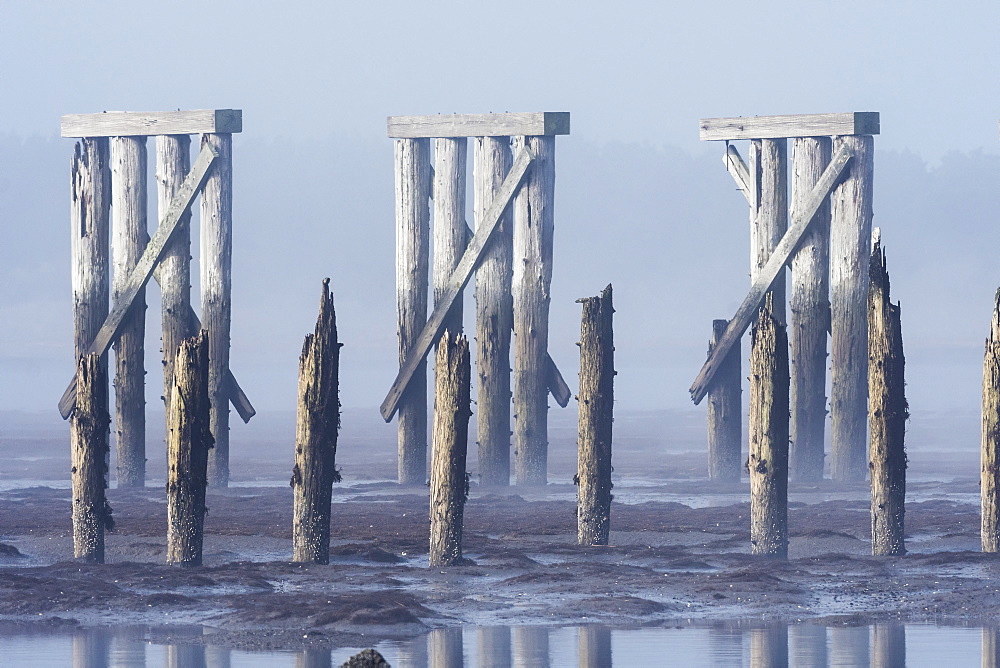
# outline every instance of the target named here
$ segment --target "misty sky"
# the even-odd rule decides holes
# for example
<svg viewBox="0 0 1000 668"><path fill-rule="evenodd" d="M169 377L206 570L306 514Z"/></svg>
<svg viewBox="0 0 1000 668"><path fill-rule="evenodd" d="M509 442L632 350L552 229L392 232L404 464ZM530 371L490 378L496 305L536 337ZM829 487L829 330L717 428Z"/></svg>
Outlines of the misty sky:
<svg viewBox="0 0 1000 668"><path fill-rule="evenodd" d="M294 404L296 363L303 335L313 327L321 278L332 276L344 349L344 405L376 408L395 373L392 144L385 136L386 115L503 111L571 111L572 135L558 138L555 266L551 352L574 388L580 308L573 301L615 282L619 408L689 407L686 390L703 360L712 318L730 317L746 292L749 249L745 204L720 163L722 147L696 138L700 117L879 110L883 133L876 139L875 224L883 229L895 299L902 301L911 406L977 408L981 353L997 284L997 212L1000 207L1000 47L1000 3L763 2L749 3L440 2L304 3L204 2L134 3L5 0L0 6L0 226L0 402L8 408L51 409L72 371L67 175L73 141L57 138L60 114L109 111L241 107L245 130L235 141L233 369L261 410L290 410ZM157 304L151 291L148 330L150 402L157 401Z"/></svg>

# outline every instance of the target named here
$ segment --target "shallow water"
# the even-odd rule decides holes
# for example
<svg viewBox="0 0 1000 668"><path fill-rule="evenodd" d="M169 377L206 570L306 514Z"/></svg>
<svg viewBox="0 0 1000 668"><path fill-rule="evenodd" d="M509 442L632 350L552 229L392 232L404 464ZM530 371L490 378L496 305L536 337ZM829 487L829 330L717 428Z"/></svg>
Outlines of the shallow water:
<svg viewBox="0 0 1000 668"><path fill-rule="evenodd" d="M750 667L793 666L813 667L882 666L997 666L999 632L996 628L942 627L924 624L881 624L866 626L789 625L742 621L702 626L621 629L598 626L566 627L458 627L435 630L414 640L382 642L375 647L396 668L492 667L515 666L563 667L632 666ZM314 649L295 651L248 652L212 646L209 632L196 628L157 629L125 627L76 629L61 634L0 636L0 666L71 666L75 668L190 667L217 668L303 666L338 666L362 648Z"/></svg>

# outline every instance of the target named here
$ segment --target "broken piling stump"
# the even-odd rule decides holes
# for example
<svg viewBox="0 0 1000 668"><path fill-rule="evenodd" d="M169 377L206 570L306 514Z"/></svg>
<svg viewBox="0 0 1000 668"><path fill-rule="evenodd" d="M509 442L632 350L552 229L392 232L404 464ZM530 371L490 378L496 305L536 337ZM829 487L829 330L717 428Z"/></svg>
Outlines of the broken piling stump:
<svg viewBox="0 0 1000 668"><path fill-rule="evenodd" d="M327 278L323 282L319 313L314 333L306 336L299 362L299 378L295 462L291 480L294 496L293 525L293 561L328 564L329 558L332 484L340 480L335 461L340 416L339 389L339 353L341 345L338 341L334 303Z"/></svg>
<svg viewBox="0 0 1000 668"><path fill-rule="evenodd" d="M210 430L210 406L208 388L209 343L206 330L202 330L199 334L180 342L173 367L172 389L169 400L167 441L168 459L167 488L167 563L183 566L199 566L202 561L203 534L208 457L213 441Z"/></svg>
<svg viewBox="0 0 1000 668"><path fill-rule="evenodd" d="M434 421L430 488L430 566L446 566L460 563L462 559L462 534L464 507L467 495L466 463L470 412L470 379L471 371L468 339L462 335L452 336L447 330L439 342L436 356Z"/></svg>
<svg viewBox="0 0 1000 668"><path fill-rule="evenodd" d="M739 482L743 463L741 456L742 442L741 365L740 350L736 345L725 357L707 393L708 457L708 472L711 480L730 482ZM709 354L722 337L730 321L723 319L713 320L713 333L709 348Z"/></svg>
<svg viewBox="0 0 1000 668"><path fill-rule="evenodd" d="M981 471L981 536L982 552L1000 552L1000 288L995 294L995 305L992 317L990 335L986 342L984 359L982 405Z"/></svg>
<svg viewBox="0 0 1000 668"><path fill-rule="evenodd" d="M580 345L578 453L578 469L576 480L578 487L578 542L582 545L607 545L609 540L612 481L611 476L613 406L614 402L614 360L612 287L609 283L600 296L577 300L583 305Z"/></svg>
<svg viewBox="0 0 1000 668"><path fill-rule="evenodd" d="M876 240L870 260L870 290L868 299L869 407L870 438L869 461L871 486L872 554L877 555L904 555L905 472L907 464L904 444L905 428L908 412L904 388L904 362L899 305L890 302L890 286L883 250Z"/></svg>
<svg viewBox="0 0 1000 668"><path fill-rule="evenodd" d="M772 297L769 293L760 309L752 333L752 350L750 364L749 470L751 493L751 542L753 555L787 559L788 536L787 519L788 446L789 440L789 388L788 349L785 328L771 312Z"/></svg>
<svg viewBox="0 0 1000 668"><path fill-rule="evenodd" d="M108 385L107 372L101 359L95 352L79 358L77 374L77 404L71 422L72 520L75 558L92 563L105 563L105 531L113 528L111 509L105 495L109 440Z"/></svg>

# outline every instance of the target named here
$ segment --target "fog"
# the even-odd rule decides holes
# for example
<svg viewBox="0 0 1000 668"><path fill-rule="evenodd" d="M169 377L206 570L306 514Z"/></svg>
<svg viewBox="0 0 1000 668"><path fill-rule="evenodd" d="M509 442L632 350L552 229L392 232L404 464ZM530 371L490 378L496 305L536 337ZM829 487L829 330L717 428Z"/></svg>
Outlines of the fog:
<svg viewBox="0 0 1000 668"><path fill-rule="evenodd" d="M579 306L574 300L615 284L618 407L624 411L690 407L687 389L704 360L711 319L732 316L749 286L747 206L720 161L724 145L697 142L700 117L870 110L881 112L882 134L876 138L874 225L881 227L895 298L901 301L910 411L955 411L974 421L979 399L982 347L1000 274L996 261L1000 202L999 90L995 35L1000 6L982 1L948 9L924 2L902 8L847 1L826 7L779 2L715 4L711 13L694 3L566 3L508 2L501 8L454 3L374 3L345 8L307 2L266 9L253 3L174 3L162 6L61 2L7 3L0 7L2 78L0 132L0 404L5 409L52 411L72 372L68 183L72 140L58 138L59 115L112 109L243 108L245 132L234 139L233 371L259 411L292 411L301 338L313 328L322 277L331 276L343 349L341 389L344 406L376 410L396 372L392 142L384 136L386 115L460 112L564 110L572 112L572 134L557 139L556 225L550 353L575 388ZM156 286L149 291L147 386L151 404L160 396Z"/></svg>

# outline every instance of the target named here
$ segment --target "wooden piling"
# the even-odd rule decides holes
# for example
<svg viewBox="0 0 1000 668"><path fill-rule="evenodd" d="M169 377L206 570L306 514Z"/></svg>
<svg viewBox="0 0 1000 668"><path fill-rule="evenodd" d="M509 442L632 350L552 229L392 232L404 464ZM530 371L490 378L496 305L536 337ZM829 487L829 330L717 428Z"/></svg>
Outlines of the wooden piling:
<svg viewBox="0 0 1000 668"><path fill-rule="evenodd" d="M727 482L739 482L743 465L741 454L742 444L742 411L741 362L739 346L735 346L728 354L719 369L707 394L708 456L708 470L710 479ZM713 332L709 347L709 355L722 337L729 321L724 319L713 320Z"/></svg>
<svg viewBox="0 0 1000 668"><path fill-rule="evenodd" d="M169 402L167 442L168 460L167 489L167 563L183 566L199 566L202 560L203 531L208 457L212 442L210 427L210 405L208 395L208 375L209 347L207 330L202 330L199 334L184 340L180 343L173 369L173 385Z"/></svg>
<svg viewBox="0 0 1000 668"><path fill-rule="evenodd" d="M873 137L868 135L834 137L833 153L846 145L856 153L848 166L848 171L831 194L830 271L831 331L830 358L831 382L831 476L836 481L863 481L867 471L867 302L869 285L868 262L872 215L873 171Z"/></svg>
<svg viewBox="0 0 1000 668"><path fill-rule="evenodd" d="M445 627L432 630L428 635L428 643L429 665L435 668L462 668L464 664L464 656L463 633L461 627Z"/></svg>
<svg viewBox="0 0 1000 668"><path fill-rule="evenodd" d="M195 334L190 328L190 211L186 211L180 221L171 241L166 247L159 265L159 280L161 299L163 370L165 412L169 415L169 404L173 386L173 369L180 343L184 339ZM186 135L161 135L156 137L156 161L155 176L157 183L159 221L168 210L172 200L190 169L190 136Z"/></svg>
<svg viewBox="0 0 1000 668"><path fill-rule="evenodd" d="M465 219L466 191L467 139L463 138L439 138L434 140L433 200L434 208L433 254L434 258L433 279L435 306L447 289L449 280L467 245L467 227ZM461 295L452 306L445 321L445 328L454 334L463 332L463 305Z"/></svg>
<svg viewBox="0 0 1000 668"><path fill-rule="evenodd" d="M753 554L782 559L787 558L788 533L787 522L788 436L789 415L788 410L789 381L786 330L771 313L771 303L773 296L769 294L760 310L752 334L752 350L750 364L749 470L751 493L751 541Z"/></svg>
<svg viewBox="0 0 1000 668"><path fill-rule="evenodd" d="M877 555L904 555L905 474L907 463L904 441L908 411L904 388L904 361L899 305L890 302L890 284L881 243L876 242L870 258L870 290L868 298L868 383L870 436L869 461L871 486L872 554Z"/></svg>
<svg viewBox="0 0 1000 668"><path fill-rule="evenodd" d="M468 340L462 335L453 336L447 331L439 342L435 370L435 399L430 498L430 566L448 566L462 562L462 536L464 507L467 495L466 465L470 408L470 358Z"/></svg>
<svg viewBox="0 0 1000 668"><path fill-rule="evenodd" d="M295 462L291 480L294 496L293 525L293 561L328 564L329 556L332 486L339 479L335 459L340 419L339 386L339 353L341 345L338 341L334 303L327 278L323 282L319 313L314 333L306 336L299 362L299 378Z"/></svg>
<svg viewBox="0 0 1000 668"><path fill-rule="evenodd" d="M755 280L787 230L788 224L787 183L787 139L757 139L750 142L750 173L754 184L751 202L751 284ZM784 271L782 270L770 291L774 296L772 314L780 324L785 325L785 288Z"/></svg>
<svg viewBox="0 0 1000 668"><path fill-rule="evenodd" d="M614 359L612 287L609 283L600 296L577 300L583 305L580 346L578 454L578 469L576 479L578 486L578 542L582 545L608 545L612 494L612 432L614 397Z"/></svg>
<svg viewBox="0 0 1000 668"><path fill-rule="evenodd" d="M983 372L981 454L981 543L983 552L1000 552L1000 288L995 295L995 304L991 324L990 334L986 341Z"/></svg>
<svg viewBox="0 0 1000 668"><path fill-rule="evenodd" d="M97 353L79 357L77 372L77 395L76 408L71 418L71 468L74 557L92 563L105 563L105 531L113 528L111 509L105 494L109 442L108 383L106 367Z"/></svg>
<svg viewBox="0 0 1000 668"><path fill-rule="evenodd" d="M823 479L826 408L826 382L827 340L830 314L829 291L829 247L830 207L828 197L820 206L791 263L792 288L789 303L790 363L791 376L790 473L791 479L814 482ZM832 155L831 140L825 137L802 137L793 140L792 161L792 211L805 207L805 201L829 163Z"/></svg>
<svg viewBox="0 0 1000 668"><path fill-rule="evenodd" d="M517 485L544 485L547 481L547 433L548 387L547 365L549 309L553 251L555 162L555 136L530 136L515 138L515 151L526 145L537 157L526 182L516 196L513 214L514 256L513 277L514 337L514 431L515 477Z"/></svg>
<svg viewBox="0 0 1000 668"><path fill-rule="evenodd" d="M230 475L229 464L229 393L228 376L230 352L232 265L232 135L227 133L205 134L201 138L202 147L209 145L219 154L203 187L200 215L200 251L202 326L208 331L209 351L208 386L210 405L211 432L214 439L214 446L209 455L208 470L209 484L221 487L227 487Z"/></svg>
<svg viewBox="0 0 1000 668"><path fill-rule="evenodd" d="M476 321L477 419L480 484L484 486L507 486L510 482L511 415L511 385L510 348L513 325L512 275L513 247L511 211L509 207L505 212L488 250L476 271ZM479 137L474 140L474 217L477 230L511 167L512 159L509 137Z"/></svg>
<svg viewBox="0 0 1000 668"><path fill-rule="evenodd" d="M395 143L395 180L397 232L396 239L396 276L399 364L403 364L407 354L419 335L427 319L428 266L429 244L429 139L398 139ZM413 375L399 404L398 415L398 482L405 485L423 485L427 479L427 388L426 361L422 361Z"/></svg>

